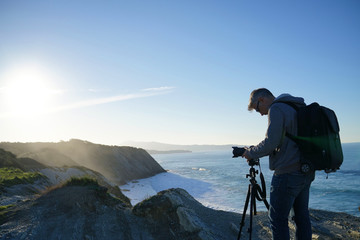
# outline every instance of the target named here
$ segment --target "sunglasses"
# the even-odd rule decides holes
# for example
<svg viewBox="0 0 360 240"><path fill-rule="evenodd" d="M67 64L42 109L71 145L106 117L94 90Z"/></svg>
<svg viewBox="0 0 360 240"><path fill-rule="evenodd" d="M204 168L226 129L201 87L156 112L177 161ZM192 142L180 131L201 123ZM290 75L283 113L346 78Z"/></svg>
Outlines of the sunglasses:
<svg viewBox="0 0 360 240"><path fill-rule="evenodd" d="M258 99L257 104L255 110L258 112L260 112L259 107L259 103L260 101Z"/></svg>

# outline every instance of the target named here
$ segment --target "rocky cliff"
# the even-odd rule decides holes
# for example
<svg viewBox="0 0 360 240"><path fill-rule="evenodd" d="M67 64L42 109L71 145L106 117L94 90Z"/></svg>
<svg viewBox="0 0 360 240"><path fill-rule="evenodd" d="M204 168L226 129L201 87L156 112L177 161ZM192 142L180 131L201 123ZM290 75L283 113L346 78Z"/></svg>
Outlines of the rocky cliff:
<svg viewBox="0 0 360 240"><path fill-rule="evenodd" d="M117 185L111 182L99 173L85 167L76 166L70 167L51 167L40 163L33 159L27 158L17 158L13 153L0 149L0 207L14 204L20 201L32 199L36 197L36 195L46 190L60 185L74 177L87 177L95 180L108 189L108 192L121 199L129 205L130 205L129 199L123 195Z"/></svg>
<svg viewBox="0 0 360 240"><path fill-rule="evenodd" d="M95 144L85 141L73 139L67 142L51 143L0 143L1 148L14 154L20 159L32 159L37 161L37 163L47 167L73 167L71 166L84 167L99 172L113 183L121 185L131 180L149 177L165 171L145 150L139 148L127 147L111 146ZM33 167L39 168L42 166L32 166Z"/></svg>
<svg viewBox="0 0 360 240"><path fill-rule="evenodd" d="M34 199L21 202L7 208L5 213L0 213L0 239L45 239L49 240L56 239L75 239L162 240L221 240L236 239L241 215L234 213L214 210L203 206L192 197L183 189L171 189L161 192L157 195L146 200L131 208L120 200L106 193L106 188L96 184L85 186L66 186L49 191ZM311 210L311 219L313 226L313 239L359 239L360 219L346 214ZM271 235L268 226L268 221L265 213L260 213L254 217L252 239L270 239ZM242 239L248 239L248 233L243 231ZM294 228L291 224L291 234L294 235Z"/></svg>

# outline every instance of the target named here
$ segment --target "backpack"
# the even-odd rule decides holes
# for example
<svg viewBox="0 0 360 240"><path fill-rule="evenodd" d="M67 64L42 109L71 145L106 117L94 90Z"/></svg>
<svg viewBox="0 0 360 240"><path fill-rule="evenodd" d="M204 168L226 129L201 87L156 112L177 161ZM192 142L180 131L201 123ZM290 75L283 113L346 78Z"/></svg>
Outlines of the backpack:
<svg viewBox="0 0 360 240"><path fill-rule="evenodd" d="M340 131L338 121L334 111L319 104L315 102L309 105L302 107L300 107L291 102L284 102L284 103L294 108L297 112L297 126L298 130L296 136L286 132L286 136L293 140L299 147L301 158L301 171L305 173L316 170L323 170L327 173L334 172L339 169L343 161L343 155L339 132Z"/></svg>

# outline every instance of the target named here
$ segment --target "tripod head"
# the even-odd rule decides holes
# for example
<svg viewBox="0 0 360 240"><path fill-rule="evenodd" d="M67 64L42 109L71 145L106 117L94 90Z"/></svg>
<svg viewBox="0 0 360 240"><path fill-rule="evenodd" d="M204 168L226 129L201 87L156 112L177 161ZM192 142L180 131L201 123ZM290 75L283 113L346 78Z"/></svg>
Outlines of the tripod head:
<svg viewBox="0 0 360 240"><path fill-rule="evenodd" d="M259 172L258 170L255 170L254 166L259 166L260 168L259 159L250 159L252 160L248 160L248 165L250 166L249 173L250 174L246 174L246 178L249 178L250 176L250 181L252 184L256 184L257 183L256 178L256 174L260 173Z"/></svg>
<svg viewBox="0 0 360 240"><path fill-rule="evenodd" d="M252 160L248 160L248 165L252 167L256 165L259 165L259 159L250 159Z"/></svg>

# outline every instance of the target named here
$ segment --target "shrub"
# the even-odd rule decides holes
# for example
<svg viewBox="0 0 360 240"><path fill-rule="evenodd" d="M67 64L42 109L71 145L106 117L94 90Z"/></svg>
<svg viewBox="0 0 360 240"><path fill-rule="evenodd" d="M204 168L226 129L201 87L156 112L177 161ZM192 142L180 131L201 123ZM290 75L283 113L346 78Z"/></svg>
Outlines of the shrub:
<svg viewBox="0 0 360 240"><path fill-rule="evenodd" d="M68 181L64 183L64 186L99 186L99 185L96 179L95 179L90 176L84 176L80 177L71 177Z"/></svg>

